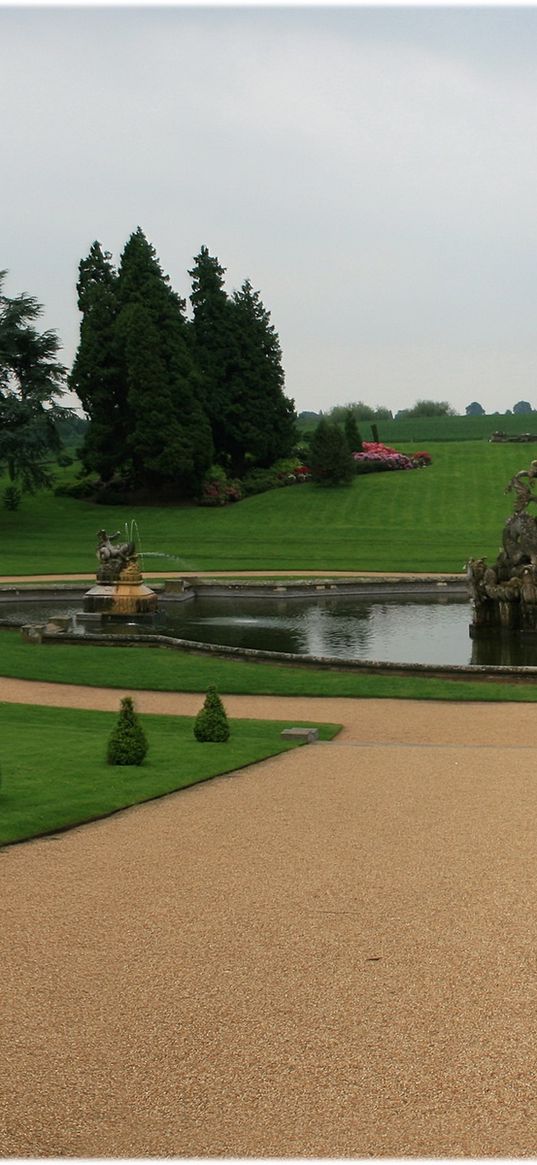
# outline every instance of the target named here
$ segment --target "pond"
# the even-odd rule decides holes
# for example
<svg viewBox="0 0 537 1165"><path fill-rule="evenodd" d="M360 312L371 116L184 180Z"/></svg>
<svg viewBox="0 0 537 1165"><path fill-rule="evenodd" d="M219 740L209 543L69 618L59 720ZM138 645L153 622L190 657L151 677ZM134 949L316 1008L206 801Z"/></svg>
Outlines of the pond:
<svg viewBox="0 0 537 1165"><path fill-rule="evenodd" d="M196 597L184 602L161 596L157 614L151 623L115 623L111 621L87 625L77 621L76 614L82 607L82 596L21 601L0 604L0 621L17 624L43 621L57 614L74 614L74 631L81 636L90 631L104 632L114 638L153 631L179 638L212 644L341 659L430 665L537 666L537 639L497 631L480 640L470 639L471 603L463 596L438 599L396 597L362 598L354 596L273 598L242 595L230 597Z"/></svg>

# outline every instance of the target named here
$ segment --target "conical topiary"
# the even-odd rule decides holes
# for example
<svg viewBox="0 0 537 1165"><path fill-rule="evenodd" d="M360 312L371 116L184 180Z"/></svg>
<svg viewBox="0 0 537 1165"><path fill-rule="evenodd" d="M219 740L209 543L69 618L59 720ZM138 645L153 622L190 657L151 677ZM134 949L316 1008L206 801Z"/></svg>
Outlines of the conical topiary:
<svg viewBox="0 0 537 1165"><path fill-rule="evenodd" d="M207 691L203 707L197 715L194 724L194 735L199 742L226 742L229 738L230 730L225 709L215 687L211 686Z"/></svg>
<svg viewBox="0 0 537 1165"><path fill-rule="evenodd" d="M136 714L132 698L126 697L121 700L119 716L115 727L109 739L107 753L107 760L109 764L118 765L141 765L148 750L147 739Z"/></svg>

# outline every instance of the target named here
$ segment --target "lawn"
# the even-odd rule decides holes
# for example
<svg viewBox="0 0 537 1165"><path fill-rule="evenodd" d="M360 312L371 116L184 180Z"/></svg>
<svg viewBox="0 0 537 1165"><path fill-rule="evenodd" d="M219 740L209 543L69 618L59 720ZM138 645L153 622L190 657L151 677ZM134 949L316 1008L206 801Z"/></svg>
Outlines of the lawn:
<svg viewBox="0 0 537 1165"><path fill-rule="evenodd" d="M0 727L2 739L2 783L0 789L0 845L31 838L102 817L128 806L152 799L256 762L296 747L296 743L282 740L280 732L292 722L230 720L231 736L227 744L200 744L193 738L193 718L149 715L140 718L149 742L149 751L142 766L115 767L105 761L107 740L117 718L114 713L0 703ZM330 739L340 730L338 725L318 725L320 739Z"/></svg>
<svg viewBox="0 0 537 1165"><path fill-rule="evenodd" d="M205 692L209 685L215 685L220 693L292 696L417 699L470 701L537 701L537 684L453 679L445 680L415 676L402 677L300 667L290 665L235 661L158 648L140 647L101 647L73 644L54 644L38 645L24 642L17 630L0 629L0 674L7 677L63 683L75 683L121 689L190 692Z"/></svg>
<svg viewBox="0 0 537 1165"><path fill-rule="evenodd" d="M498 550L503 524L513 505L503 490L514 472L530 463L533 446L497 445L476 441L437 443L430 448L434 464L425 470L358 476L348 488L324 489L309 484L272 491L227 507L208 509L194 506L125 508L99 506L45 492L24 499L20 509L12 513L0 507L0 574L33 574L55 572L94 572L96 532L103 525L110 531L121 529L135 517L141 534L145 573L149 576L152 570L262 570L268 574L273 570L458 571L468 557L485 555L494 560ZM418 446L406 444L408 451Z"/></svg>

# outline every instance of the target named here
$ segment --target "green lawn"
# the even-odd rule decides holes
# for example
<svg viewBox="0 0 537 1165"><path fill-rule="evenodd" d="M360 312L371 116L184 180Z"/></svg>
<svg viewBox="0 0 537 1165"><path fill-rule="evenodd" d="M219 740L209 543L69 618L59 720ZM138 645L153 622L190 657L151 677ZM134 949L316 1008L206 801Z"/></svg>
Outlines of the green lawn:
<svg viewBox="0 0 537 1165"><path fill-rule="evenodd" d="M200 744L193 738L193 718L149 715L140 718L149 741L149 751L142 766L117 767L106 764L106 743L117 717L111 713L0 703L0 725L2 744L0 803L0 845L41 835L102 817L127 806L149 800L256 762L298 746L281 739L280 732L292 723L243 720L230 720L231 736L227 744ZM321 739L330 739L340 730L338 725L318 725Z"/></svg>
<svg viewBox="0 0 537 1165"><path fill-rule="evenodd" d="M310 484L272 491L228 507L208 509L193 506L124 508L99 506L46 493L24 498L20 510L12 513L0 507L0 574L31 574L55 572L94 572L96 529L121 530L135 517L140 530L146 575L157 569L182 570L300 570L461 571L467 557L485 555L496 558L503 524L513 505L503 490L513 473L530 462L533 446L499 446L477 441L439 443L430 447L434 465L424 470L359 476L349 488L323 489ZM171 557L151 557L147 551Z"/></svg>
<svg viewBox="0 0 537 1165"><path fill-rule="evenodd" d="M420 699L470 701L537 701L537 684L451 679L375 675L274 664L234 661L164 649L143 647L95 647L90 645L58 644L37 645L22 641L19 631L0 629L0 674L7 677L63 683L76 683L122 689L189 692L205 692L209 685L215 685L219 693L325 697Z"/></svg>

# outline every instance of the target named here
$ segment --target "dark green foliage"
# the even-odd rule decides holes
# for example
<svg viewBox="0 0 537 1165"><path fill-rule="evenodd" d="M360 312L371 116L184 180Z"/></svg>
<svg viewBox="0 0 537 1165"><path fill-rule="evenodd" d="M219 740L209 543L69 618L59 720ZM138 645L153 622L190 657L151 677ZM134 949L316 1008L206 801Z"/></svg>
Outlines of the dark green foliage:
<svg viewBox="0 0 537 1165"><path fill-rule="evenodd" d="M276 458L289 454L295 441L294 404L283 394L284 378L279 340L259 296L248 280L230 299L225 292L223 279L225 270L203 245L190 272L193 281L191 298L197 358L204 377L205 404L211 423L216 457L234 476L241 476L248 464L267 468Z"/></svg>
<svg viewBox="0 0 537 1165"><path fill-rule="evenodd" d="M200 742L213 742L224 743L229 739L230 733L229 725L224 706L214 686L209 686L203 707L197 715L194 722L194 736Z"/></svg>
<svg viewBox="0 0 537 1165"><path fill-rule="evenodd" d="M482 405L478 402L474 401L469 404L465 409L465 414L468 416L481 416L485 415L485 410Z"/></svg>
<svg viewBox="0 0 537 1165"><path fill-rule="evenodd" d="M81 455L86 471L96 471L104 481L111 479L122 461L127 437L128 421L125 379L122 373L116 328L119 309L118 294L118 277L109 255L96 240L90 249L88 257L80 262L77 288L79 309L82 313L79 345L69 380L70 388L77 393L90 422L85 432Z"/></svg>
<svg viewBox="0 0 537 1165"><path fill-rule="evenodd" d="M362 449L362 441L360 433L357 426L355 414L350 409L345 413L344 424L344 432L350 452L360 452Z"/></svg>
<svg viewBox="0 0 537 1165"><path fill-rule="evenodd" d="M526 401L518 401L513 407L513 415L528 415L534 411L530 403Z"/></svg>
<svg viewBox="0 0 537 1165"><path fill-rule="evenodd" d="M438 402L430 400L423 400L419 399L412 408L408 410L404 410L404 416L409 418L424 417L432 417L451 416L456 415L456 411L449 403L444 401Z"/></svg>
<svg viewBox="0 0 537 1165"><path fill-rule="evenodd" d="M354 465L344 432L338 425L324 418L319 423L311 439L310 458L310 466L313 480L319 484L328 486L350 484L354 476Z"/></svg>
<svg viewBox="0 0 537 1165"><path fill-rule="evenodd" d="M134 708L134 703L131 697L126 697L121 700L119 716L115 727L109 739L107 751L107 762L112 765L141 765L148 750L148 745L145 734L140 724Z"/></svg>
<svg viewBox="0 0 537 1165"><path fill-rule="evenodd" d="M3 491L3 504L5 509L9 511L16 511L20 504L22 496L21 492L15 485L11 484Z"/></svg>
<svg viewBox="0 0 537 1165"><path fill-rule="evenodd" d="M65 368L55 360L61 346L58 338L53 331L38 332L33 323L43 311L35 298L26 295L10 298L1 293L5 272L0 272L0 468L7 469L10 480L18 483L29 492L51 485L52 479L47 464L51 455L57 453L62 446L57 424L70 413L58 403L64 392Z"/></svg>

